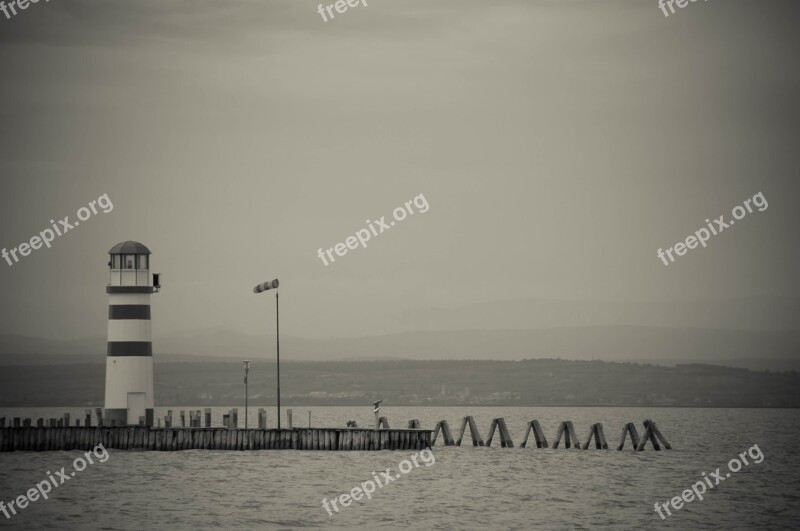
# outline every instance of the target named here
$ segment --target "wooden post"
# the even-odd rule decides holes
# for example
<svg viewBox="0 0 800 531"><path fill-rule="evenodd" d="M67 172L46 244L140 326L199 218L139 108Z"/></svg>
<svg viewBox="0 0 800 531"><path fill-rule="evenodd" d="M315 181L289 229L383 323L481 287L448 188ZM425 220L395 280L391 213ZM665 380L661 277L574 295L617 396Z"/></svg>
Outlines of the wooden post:
<svg viewBox="0 0 800 531"><path fill-rule="evenodd" d="M69 427L70 425L70 413L64 413L63 416L63 424L61 424L65 427Z"/></svg>
<svg viewBox="0 0 800 531"><path fill-rule="evenodd" d="M262 430L267 428L266 427L266 412L265 408L259 408L258 411L258 428Z"/></svg>
<svg viewBox="0 0 800 531"><path fill-rule="evenodd" d="M492 422L488 436L486 440L486 445L487 447L491 446L491 443L498 423L498 419L494 418Z"/></svg>
<svg viewBox="0 0 800 531"><path fill-rule="evenodd" d="M505 422L503 418L498 418L498 427L500 432L501 440L501 447L510 448L515 447L511 438Z"/></svg>
<svg viewBox="0 0 800 531"><path fill-rule="evenodd" d="M90 428L91 424L91 418L92 410L90 409L85 409L85 426Z"/></svg>
<svg viewBox="0 0 800 531"><path fill-rule="evenodd" d="M413 419L408 421L408 428L411 429L421 429L420 421L417 419Z"/></svg>
<svg viewBox="0 0 800 531"><path fill-rule="evenodd" d="M484 446L484 442L481 437L475 424L474 420L472 416L467 416L462 419L462 424L458 441L456 442L456 446L460 446L467 426L468 424L470 429L470 434L473 442L473 446Z"/></svg>
<svg viewBox="0 0 800 531"><path fill-rule="evenodd" d="M632 445L635 451L639 444L639 438L638 433L634 424L632 423L627 423L622 429L620 444L617 448L618 451L621 451L624 447L627 435L630 434Z"/></svg>
<svg viewBox="0 0 800 531"><path fill-rule="evenodd" d="M223 414L223 426L228 429L230 429L230 421L229 423L230 418L230 414Z"/></svg>
<svg viewBox="0 0 800 531"><path fill-rule="evenodd" d="M487 438L485 446L490 447L496 428L500 435L501 445L502 449L508 447L513 449L513 442L510 437L507 427L503 418L495 418L491 424L489 436Z"/></svg>
<svg viewBox="0 0 800 531"><path fill-rule="evenodd" d="M457 446L461 446L462 441L464 436L468 421L466 416L462 418L462 421L460 429L460 434L455 444Z"/></svg>
<svg viewBox="0 0 800 531"><path fill-rule="evenodd" d="M230 411L232 411L232 426L234 429L238 429L238 408L234 408Z"/></svg>
<svg viewBox="0 0 800 531"><path fill-rule="evenodd" d="M672 448L670 444L666 440L656 425L655 422L650 419L645 420L645 426L649 425L651 428L653 433L659 440L666 450L671 450Z"/></svg>
<svg viewBox="0 0 800 531"><path fill-rule="evenodd" d="M548 448L549 446L538 421L539 420L533 420L528 423L525 436L523 443L521 444L521 448L526 447L528 439L530 433L533 433L537 449L538 448Z"/></svg>
<svg viewBox="0 0 800 531"><path fill-rule="evenodd" d="M568 437L565 447L569 448L570 441L575 449L581 449L581 445L578 438L574 427L572 421L566 421L566 427L569 439Z"/></svg>
<svg viewBox="0 0 800 531"><path fill-rule="evenodd" d="M180 413L180 424L181 428L184 428L185 426L185 410L181 410Z"/></svg>
<svg viewBox="0 0 800 531"><path fill-rule="evenodd" d="M638 446L636 447L636 451L643 451L648 439L651 443L655 451L660 451L661 449L659 444L655 436L651 422L645 419L644 424L645 428L645 432L640 441Z"/></svg>
<svg viewBox="0 0 800 531"><path fill-rule="evenodd" d="M103 427L103 409L98 407L99 408L95 408L95 412L97 419L97 426L99 427Z"/></svg>
<svg viewBox="0 0 800 531"><path fill-rule="evenodd" d="M561 438L564 433L566 426L566 422L562 421L559 425L555 439L553 444L553 448L556 449L558 448ZM568 443L565 439L565 447ZM567 437L568 439L568 434Z"/></svg>
<svg viewBox="0 0 800 531"><path fill-rule="evenodd" d="M5 428L6 421L6 417L0 417L0 428Z"/></svg>
<svg viewBox="0 0 800 531"><path fill-rule="evenodd" d="M44 421L42 418L38 418L37 421L37 428L43 428L44 426ZM4 419L3 417L3 422L0 422L0 428L4 427Z"/></svg>
<svg viewBox="0 0 800 531"><path fill-rule="evenodd" d="M211 425L211 417L212 409L210 408L205 408L204 411L205 423L205 427L210 429Z"/></svg>
<svg viewBox="0 0 800 531"><path fill-rule="evenodd" d="M287 409L287 429L292 429L292 409Z"/></svg>
<svg viewBox="0 0 800 531"><path fill-rule="evenodd" d="M595 446L596 449L609 449L603 432L603 427L601 423L594 423L591 427L586 441L583 446L584 450L588 449L592 439L594 436Z"/></svg>
<svg viewBox="0 0 800 531"><path fill-rule="evenodd" d="M440 420L436 425L433 436L430 446L434 446L440 430L441 429L445 446L454 446L455 442L450 431L449 426L446 420Z"/></svg>

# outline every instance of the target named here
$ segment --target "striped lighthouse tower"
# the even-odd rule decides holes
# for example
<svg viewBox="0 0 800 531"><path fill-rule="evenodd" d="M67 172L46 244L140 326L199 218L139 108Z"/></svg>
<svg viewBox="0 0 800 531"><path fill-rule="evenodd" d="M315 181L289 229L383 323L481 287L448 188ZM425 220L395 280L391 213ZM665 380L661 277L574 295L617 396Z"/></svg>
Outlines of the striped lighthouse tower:
<svg viewBox="0 0 800 531"><path fill-rule="evenodd" d="M116 245L109 251L110 280L107 289L109 298L108 335L105 392L105 413L108 424L125 425L138 424L140 417L145 417L145 425L152 426L154 418L154 396L150 309L150 294L159 291L159 275L155 274L151 284L149 269L150 250L140 242L127 241Z"/></svg>

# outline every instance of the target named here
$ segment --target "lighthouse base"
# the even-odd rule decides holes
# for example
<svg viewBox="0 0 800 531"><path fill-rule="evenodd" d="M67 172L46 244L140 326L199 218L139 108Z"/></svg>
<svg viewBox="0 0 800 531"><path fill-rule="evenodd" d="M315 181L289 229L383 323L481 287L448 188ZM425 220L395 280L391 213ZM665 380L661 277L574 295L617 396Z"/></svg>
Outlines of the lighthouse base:
<svg viewBox="0 0 800 531"><path fill-rule="evenodd" d="M104 414L104 425L109 426L114 425L119 426L134 425L138 425L138 419L130 425L128 421L128 409L105 409ZM145 426L153 427L154 423L154 408L149 408L145 410Z"/></svg>

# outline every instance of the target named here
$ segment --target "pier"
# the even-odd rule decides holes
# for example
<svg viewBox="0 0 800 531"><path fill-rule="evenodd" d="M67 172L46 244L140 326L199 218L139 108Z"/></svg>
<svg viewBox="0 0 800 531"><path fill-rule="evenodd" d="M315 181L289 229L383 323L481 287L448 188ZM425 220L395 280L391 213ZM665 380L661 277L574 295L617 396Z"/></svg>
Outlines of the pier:
<svg viewBox="0 0 800 531"><path fill-rule="evenodd" d="M0 418L0 452L31 451L89 451L101 444L107 449L161 451L202 450L297 450L344 451L419 450L433 447L441 432L443 446L460 446L468 429L473 446L490 447L496 433L501 448L515 448L503 418L494 418L485 443L472 416L463 417L458 440L453 438L446 420L439 421L434 429L422 429L417 419L409 420L407 428L395 429L384 427L384 417L378 428L343 427L339 428L290 427L285 429L267 429L265 415L259 415L259 428L238 429L236 413L225 419L227 427L210 427L210 412L203 416L207 427L201 427L201 416L198 412L190 412L190 427L171 427L171 415L165 419L166 427L130 426L91 426L88 412L84 426L80 426L80 419L76 419L76 426L69 426L69 414L60 419L49 419L48 426L40 418L33 427L30 419L13 418L11 426L7 427L5 417ZM572 422L562 421L559 426L552 448L557 449L563 436L566 449L587 450L592 446L599 450L608 450L602 423L591 424L585 443L581 445ZM618 450L622 451L629 436L633 451L643 451L649 441L655 451L672 449L654 422L648 419L643 422L645 430L641 439L634 424L629 422L623 427ZM519 448L526 448L530 434L536 442L531 448L550 448L538 420L527 422L525 438ZM98 419L102 424L102 418L98 413ZM182 424L185 416L181 411Z"/></svg>
<svg viewBox="0 0 800 531"><path fill-rule="evenodd" d="M107 449L165 451L193 450L291 450L366 451L393 450L421 450L430 447L432 430L416 429L404 429L314 428L269 429L187 428L156 428L136 426L112 427L22 427L0 428L0 452L29 451L67 451L72 450L89 451L101 444Z"/></svg>

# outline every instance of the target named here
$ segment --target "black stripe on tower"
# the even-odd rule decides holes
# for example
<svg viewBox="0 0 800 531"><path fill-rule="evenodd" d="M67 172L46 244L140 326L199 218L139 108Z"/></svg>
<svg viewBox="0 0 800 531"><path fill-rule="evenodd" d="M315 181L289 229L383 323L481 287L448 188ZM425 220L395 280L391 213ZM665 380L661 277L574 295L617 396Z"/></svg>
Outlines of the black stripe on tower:
<svg viewBox="0 0 800 531"><path fill-rule="evenodd" d="M151 294L155 292L153 286L107 286L106 290L108 294Z"/></svg>
<svg viewBox="0 0 800 531"><path fill-rule="evenodd" d="M152 343L149 341L135 342L137 341L118 341L114 342L108 342L107 347L107 357L124 356L135 356L152 357Z"/></svg>
<svg viewBox="0 0 800 531"><path fill-rule="evenodd" d="M111 320L151 320L150 305L110 305L108 317Z"/></svg>

